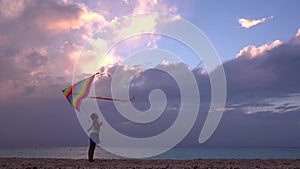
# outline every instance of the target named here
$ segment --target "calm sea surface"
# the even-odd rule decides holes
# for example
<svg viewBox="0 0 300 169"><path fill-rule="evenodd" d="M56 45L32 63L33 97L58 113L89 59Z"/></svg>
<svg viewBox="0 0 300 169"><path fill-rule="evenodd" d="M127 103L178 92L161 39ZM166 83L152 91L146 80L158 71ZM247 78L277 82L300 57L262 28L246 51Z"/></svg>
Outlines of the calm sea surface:
<svg viewBox="0 0 300 169"><path fill-rule="evenodd" d="M239 159L262 159L277 158L296 159L300 159L300 148L175 148L165 153L151 158L152 159L195 159L199 158L204 159L216 158ZM58 158L79 159L83 159L87 158L87 151L88 147L39 147L37 148L0 148L0 157L11 157L34 158ZM95 158L110 159L115 159L122 158L109 153L97 146L95 153Z"/></svg>

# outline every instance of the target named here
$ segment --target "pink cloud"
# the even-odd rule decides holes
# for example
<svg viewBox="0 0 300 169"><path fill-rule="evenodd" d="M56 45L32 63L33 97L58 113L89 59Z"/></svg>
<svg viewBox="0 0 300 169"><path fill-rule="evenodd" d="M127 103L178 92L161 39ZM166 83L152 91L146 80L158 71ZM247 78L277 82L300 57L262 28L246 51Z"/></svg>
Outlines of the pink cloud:
<svg viewBox="0 0 300 169"><path fill-rule="evenodd" d="M260 56L265 53L265 52L270 50L282 44L283 43L279 40L276 40L271 43L269 44L264 44L258 47L256 47L252 45L247 46L245 47L241 50L240 51L237 55L236 57L246 56L252 58L259 56Z"/></svg>
<svg viewBox="0 0 300 169"><path fill-rule="evenodd" d="M126 15L155 11L166 12L171 11L176 13L176 7L162 1L156 1L150 0L145 2L135 1L121 1L115 2L107 1L103 1L87 3L74 3L68 0L58 1L53 1L49 0L39 1L36 0L28 1L4 0L0 2L0 21L1 25L0 36L0 57L0 66L3 70L0 74L0 90L3 94L0 99L9 96L16 96L12 92L18 95L22 95L26 92L31 95L37 93L41 94L42 90L52 85L59 85L71 82L74 66L83 49L86 42L88 42L95 32L99 31L103 26L119 17ZM127 41L134 50L141 44L151 47L155 46L157 37L148 37L148 39L142 38L132 38ZM109 64L119 61L118 53L115 53L106 59L105 63ZM136 27L131 21L121 28L127 28ZM118 33L120 30L112 30L112 33ZM154 29L155 25L148 25ZM88 72L82 71L82 73L90 73ZM115 35L108 35L110 37Z"/></svg>
<svg viewBox="0 0 300 169"><path fill-rule="evenodd" d="M273 17L274 16L270 16L270 17L258 19L255 20L251 19L244 18L240 18L237 20L242 27L245 28L249 28L256 25L264 22L269 19L272 19Z"/></svg>
<svg viewBox="0 0 300 169"><path fill-rule="evenodd" d="M0 1L0 15L1 13L0 18L3 19L11 19L19 16L24 9L25 5L25 1L19 0L4 0Z"/></svg>
<svg viewBox="0 0 300 169"><path fill-rule="evenodd" d="M296 37L300 38L300 27L297 31L297 32L295 36Z"/></svg>
<svg viewBox="0 0 300 169"><path fill-rule="evenodd" d="M300 45L300 27L297 31L297 32L293 38L291 39L291 43L296 45Z"/></svg>
<svg viewBox="0 0 300 169"><path fill-rule="evenodd" d="M137 0L136 5L134 9L133 14L140 14L151 11L151 9L155 8L155 7L157 4L158 3L157 0L148 0L144 1L138 1Z"/></svg>

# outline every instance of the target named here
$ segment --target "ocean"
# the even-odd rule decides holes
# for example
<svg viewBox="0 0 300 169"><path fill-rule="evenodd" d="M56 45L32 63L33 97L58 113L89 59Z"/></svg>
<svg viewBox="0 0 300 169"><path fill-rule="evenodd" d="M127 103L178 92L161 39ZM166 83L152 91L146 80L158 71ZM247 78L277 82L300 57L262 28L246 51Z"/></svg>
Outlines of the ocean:
<svg viewBox="0 0 300 169"><path fill-rule="evenodd" d="M278 158L287 159L300 159L300 148L173 148L167 152L157 156L152 157L149 159L211 159L215 158L224 159L274 159ZM77 159L86 159L88 147L28 147L24 148L0 148L0 157L23 158L54 158ZM95 153L95 158L104 159L119 159L123 157L116 156L106 151L99 147L97 147Z"/></svg>

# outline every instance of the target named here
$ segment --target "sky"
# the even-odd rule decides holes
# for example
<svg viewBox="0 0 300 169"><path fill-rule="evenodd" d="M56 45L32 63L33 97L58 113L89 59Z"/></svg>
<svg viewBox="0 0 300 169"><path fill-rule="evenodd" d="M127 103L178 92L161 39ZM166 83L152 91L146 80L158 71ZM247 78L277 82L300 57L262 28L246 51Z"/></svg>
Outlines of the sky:
<svg viewBox="0 0 300 169"><path fill-rule="evenodd" d="M174 78L164 72L153 68L163 68L179 73L183 63L193 75L198 85L201 103L196 122L191 130L177 146L194 147L300 147L300 75L300 13L298 9L300 2L296 0L280 0L272 2L255 0L251 1L215 1L201 0L197 1L155 0L136 1L132 0L115 1L45 0L1 0L0 5L0 107L0 147L41 146L75 146L88 144L88 138L74 110L67 101L61 91L75 81L82 79L98 71L106 72L112 75L119 69L123 72L125 80L134 71L138 72L131 81L129 93L142 96L132 103L139 111L146 111L150 106L148 96L153 89L162 89L167 99L166 108L163 114L155 122L146 124L133 123L119 114L112 101L97 101L105 118L114 129L129 136L140 137L148 137L156 135L168 129L177 117L180 107L181 96L179 87ZM103 33L98 32L123 16L143 14L149 12L163 13L173 15L172 23L182 19L190 23L203 32L217 52L225 72L227 87L227 96L223 116L218 127L210 138L203 144L198 144L198 138L207 115L211 99L209 76L211 72L206 70L205 63L195 58L195 54L180 42L171 38L152 34L128 38L109 49L109 40L140 30L157 31L159 18L145 16L136 20L127 20ZM141 65L124 65L124 61L138 51L148 48L165 50L179 56L182 62L163 62L153 65L156 57L149 56L150 63L146 61ZM96 95L111 97L112 78L106 77L97 78L95 83ZM107 53L105 59L100 62L96 57L100 53ZM89 44L101 45L98 49L89 48ZM96 63L96 67L90 67L90 63Z"/></svg>

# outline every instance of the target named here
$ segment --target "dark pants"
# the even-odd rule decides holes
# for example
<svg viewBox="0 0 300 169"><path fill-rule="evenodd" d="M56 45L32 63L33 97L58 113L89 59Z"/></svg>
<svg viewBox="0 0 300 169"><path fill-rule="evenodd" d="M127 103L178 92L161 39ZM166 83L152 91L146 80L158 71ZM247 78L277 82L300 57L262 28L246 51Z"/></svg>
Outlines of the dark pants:
<svg viewBox="0 0 300 169"><path fill-rule="evenodd" d="M96 143L91 143L90 141L90 144L88 152L88 159L91 163L93 161L94 151L95 151Z"/></svg>
<svg viewBox="0 0 300 169"><path fill-rule="evenodd" d="M93 160L94 153L96 146L97 143L100 143L99 137L99 133L91 133L90 136L90 144L88 154L88 158L91 163L94 159Z"/></svg>

